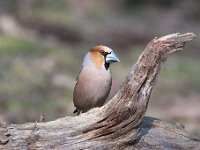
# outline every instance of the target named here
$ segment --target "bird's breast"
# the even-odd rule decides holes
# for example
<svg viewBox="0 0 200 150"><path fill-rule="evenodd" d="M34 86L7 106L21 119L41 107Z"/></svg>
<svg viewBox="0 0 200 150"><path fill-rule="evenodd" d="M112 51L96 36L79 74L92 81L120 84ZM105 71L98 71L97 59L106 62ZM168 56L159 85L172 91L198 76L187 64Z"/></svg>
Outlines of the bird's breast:
<svg viewBox="0 0 200 150"><path fill-rule="evenodd" d="M111 77L109 69L108 71L104 70L96 69L95 70L91 69L83 69L79 77L78 82L85 88L87 92L92 92L97 94L98 96L98 92L100 94L104 92L110 88L111 86Z"/></svg>
<svg viewBox="0 0 200 150"><path fill-rule="evenodd" d="M111 75L109 70L105 70L85 68L84 70L83 68L78 77L77 83L75 87L75 91L74 96L76 102L77 100L77 104L74 104L80 107L84 106L82 107L89 109L93 107L102 106L105 102L109 94L111 87L112 82Z"/></svg>

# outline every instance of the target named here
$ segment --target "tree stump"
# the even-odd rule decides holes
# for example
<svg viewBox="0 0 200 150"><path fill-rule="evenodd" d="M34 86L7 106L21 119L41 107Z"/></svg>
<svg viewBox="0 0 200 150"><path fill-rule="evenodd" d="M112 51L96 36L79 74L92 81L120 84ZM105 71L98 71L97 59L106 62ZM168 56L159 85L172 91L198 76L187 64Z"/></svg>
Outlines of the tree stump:
<svg viewBox="0 0 200 150"><path fill-rule="evenodd" d="M123 149L200 149L200 140L186 133L181 126L163 121L150 117L144 117L148 104L152 89L155 83L159 73L164 63L170 55L182 49L185 43L191 41L196 35L192 33L187 33L183 34L175 33L156 39L158 38L153 39L147 46L125 79L116 95L106 104L100 108L95 108L79 116L61 118L54 121L39 123L13 124L5 125L1 123L0 126L0 149L11 149L20 150L33 149L46 150L50 149L69 150L88 149L92 150Z"/></svg>

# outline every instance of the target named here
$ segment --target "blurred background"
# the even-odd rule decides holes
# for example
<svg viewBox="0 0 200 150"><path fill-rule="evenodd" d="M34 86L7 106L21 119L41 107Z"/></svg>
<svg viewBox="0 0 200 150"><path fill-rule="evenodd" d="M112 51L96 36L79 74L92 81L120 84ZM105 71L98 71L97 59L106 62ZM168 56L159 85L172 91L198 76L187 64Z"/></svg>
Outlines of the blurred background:
<svg viewBox="0 0 200 150"><path fill-rule="evenodd" d="M153 38L176 32L193 32L197 34L197 38L185 46L184 51L171 56L165 65L162 71L152 94L146 115L174 122L179 122L185 125L187 131L196 135L200 135L200 56L200 12L200 1L194 0L153 0L149 1L143 0L101 0L103 1L91 0L6 0L1 0L0 3L0 120L10 123L20 123L38 120L41 113L44 113L46 121L53 120L57 118L72 115L74 108L72 101L72 93L76 77L81 67L84 55L93 46L101 44L111 47L118 55L121 61L120 63L112 65L111 69L113 77L113 85L110 97L115 94L124 78L147 44Z"/></svg>

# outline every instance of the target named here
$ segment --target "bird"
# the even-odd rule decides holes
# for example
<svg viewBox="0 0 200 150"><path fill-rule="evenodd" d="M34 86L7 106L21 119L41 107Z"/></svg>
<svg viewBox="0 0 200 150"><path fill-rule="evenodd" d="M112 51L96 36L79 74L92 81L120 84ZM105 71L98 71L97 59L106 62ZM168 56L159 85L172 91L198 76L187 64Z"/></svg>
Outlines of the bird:
<svg viewBox="0 0 200 150"><path fill-rule="evenodd" d="M73 92L73 99L74 105L76 108L73 113L77 113L78 116L80 113L84 113L91 109L95 107L101 107L106 101L111 89L112 83L112 79L110 71L110 65L111 63L115 63L120 61L116 54L114 53L112 49L106 46L100 45L99 45L90 49L85 56L82 64L82 68L77 77L76 83Z"/></svg>

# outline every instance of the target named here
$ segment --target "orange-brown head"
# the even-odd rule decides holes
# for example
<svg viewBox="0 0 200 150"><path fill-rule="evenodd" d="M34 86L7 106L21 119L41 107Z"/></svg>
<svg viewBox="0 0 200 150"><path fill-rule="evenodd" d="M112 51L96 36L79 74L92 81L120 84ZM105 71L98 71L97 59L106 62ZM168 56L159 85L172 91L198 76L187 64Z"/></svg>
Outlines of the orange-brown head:
<svg viewBox="0 0 200 150"><path fill-rule="evenodd" d="M110 63L119 62L119 59L113 51L113 50L108 47L101 45L97 46L96 46L90 49L88 53L86 54L83 64L84 67L88 67L91 66L95 67L99 69L105 68L107 70L109 67Z"/></svg>

